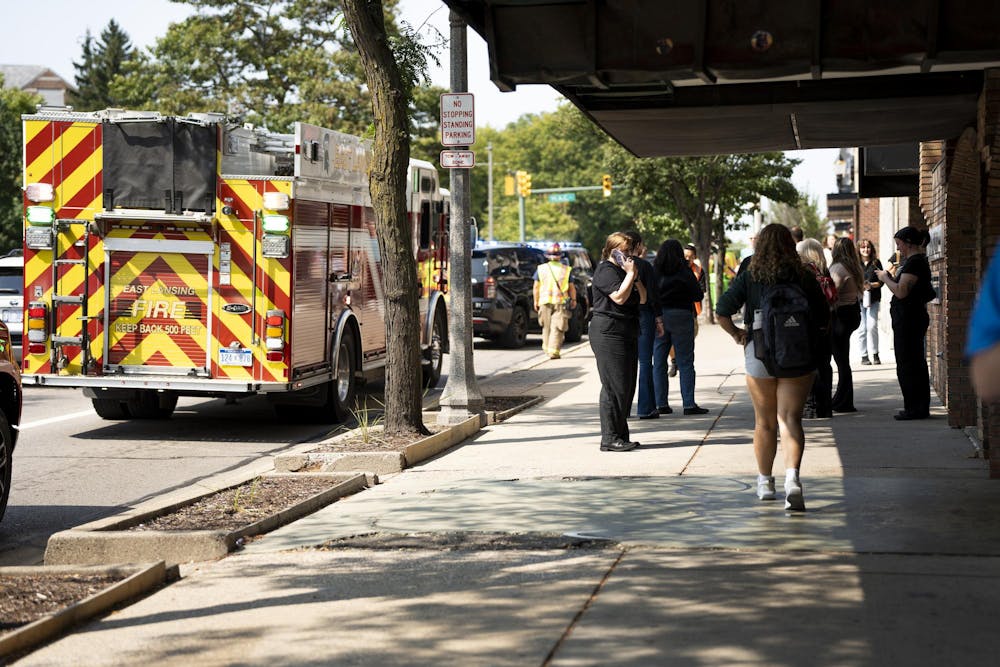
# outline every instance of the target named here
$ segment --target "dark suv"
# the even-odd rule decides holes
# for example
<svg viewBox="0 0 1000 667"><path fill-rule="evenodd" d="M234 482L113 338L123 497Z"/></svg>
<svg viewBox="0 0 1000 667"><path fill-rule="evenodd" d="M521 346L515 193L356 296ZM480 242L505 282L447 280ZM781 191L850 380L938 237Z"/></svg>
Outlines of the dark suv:
<svg viewBox="0 0 1000 667"><path fill-rule="evenodd" d="M547 261L543 250L525 245L513 244L496 244L477 248L472 251L471 272L473 316L473 332L475 336L496 340L509 349L524 346L528 333L541 331L533 305L533 277L538 267ZM566 335L567 342L576 342L582 338L589 309L587 298L589 274L575 267L571 275L577 291L577 307Z"/></svg>
<svg viewBox="0 0 1000 667"><path fill-rule="evenodd" d="M12 455L18 433L17 427L20 422L22 403L20 372L15 360L8 330L4 323L0 321L0 520L4 515L8 500L11 484Z"/></svg>

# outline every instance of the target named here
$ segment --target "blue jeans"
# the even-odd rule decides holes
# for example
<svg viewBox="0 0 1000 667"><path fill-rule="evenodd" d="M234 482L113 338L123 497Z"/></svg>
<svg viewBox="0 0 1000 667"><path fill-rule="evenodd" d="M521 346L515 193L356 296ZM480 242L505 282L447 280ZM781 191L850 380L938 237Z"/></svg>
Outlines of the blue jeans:
<svg viewBox="0 0 1000 667"><path fill-rule="evenodd" d="M653 354L655 334L655 315L651 308L641 307L639 311L638 366L637 416L646 416L656 411L657 405L654 400L653 361Z"/></svg>
<svg viewBox="0 0 1000 667"><path fill-rule="evenodd" d="M869 357L869 350L872 356L879 355L879 342L878 321L880 301L875 301L867 308L860 306L861 320L861 326L858 330L858 335L860 351L862 357Z"/></svg>
<svg viewBox="0 0 1000 667"><path fill-rule="evenodd" d="M664 337L655 339L653 354L653 380L656 402L659 407L669 406L669 379L667 373L668 354L671 347L675 348L676 362L680 379L680 390L684 408L696 407L694 395L695 385L694 354L694 311L687 309L664 308L663 317L665 333Z"/></svg>

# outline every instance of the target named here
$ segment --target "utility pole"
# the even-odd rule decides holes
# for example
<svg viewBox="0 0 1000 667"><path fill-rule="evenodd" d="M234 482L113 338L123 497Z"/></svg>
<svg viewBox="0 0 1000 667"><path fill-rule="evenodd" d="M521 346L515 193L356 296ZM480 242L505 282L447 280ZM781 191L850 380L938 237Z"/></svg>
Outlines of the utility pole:
<svg viewBox="0 0 1000 667"><path fill-rule="evenodd" d="M493 229L494 216L493 211L493 150L492 143L487 143L488 163L488 240L492 242L494 240Z"/></svg>
<svg viewBox="0 0 1000 667"><path fill-rule="evenodd" d="M450 169L451 198L451 222L449 236L449 281L451 293L449 325L449 368L447 380L440 402L441 408L437 423L443 425L458 424L477 414L484 420L484 400L476 379L473 362L471 276L470 204L470 169ZM466 92L468 86L467 67L467 25L455 11L450 11L450 42L451 92Z"/></svg>

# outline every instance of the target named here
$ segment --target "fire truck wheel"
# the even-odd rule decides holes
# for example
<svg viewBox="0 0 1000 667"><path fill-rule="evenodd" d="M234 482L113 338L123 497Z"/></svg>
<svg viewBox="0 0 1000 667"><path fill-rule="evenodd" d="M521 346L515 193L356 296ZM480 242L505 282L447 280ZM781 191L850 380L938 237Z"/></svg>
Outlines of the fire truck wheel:
<svg viewBox="0 0 1000 667"><path fill-rule="evenodd" d="M7 505L11 485L12 473L12 449L13 449L10 425L4 413L0 410L0 520L3 516Z"/></svg>
<svg viewBox="0 0 1000 667"><path fill-rule="evenodd" d="M178 398L176 394L165 392L159 392L151 390L140 390L135 398L127 401L127 408L132 417L138 419L165 419L171 416L176 406Z"/></svg>
<svg viewBox="0 0 1000 667"><path fill-rule="evenodd" d="M528 317L525 307L521 305L515 305L512 310L510 323L506 331L502 334L501 343L504 347L511 349L523 347L527 339Z"/></svg>
<svg viewBox="0 0 1000 667"><path fill-rule="evenodd" d="M357 389L357 345L353 331L348 329L343 333L339 345L336 349L335 371L333 380L330 384L330 392L329 401L335 418L340 422L346 421L351 415L351 411L354 407Z"/></svg>
<svg viewBox="0 0 1000 667"><path fill-rule="evenodd" d="M439 309L435 315L432 328L430 345L424 353L426 362L422 367L422 380L424 388L433 388L439 383L443 364L443 349L447 334L445 320L442 313Z"/></svg>
<svg viewBox="0 0 1000 667"><path fill-rule="evenodd" d="M105 399L93 398L92 404L96 413L102 418L106 420L118 420L129 419L131 415L125 402L115 399Z"/></svg>

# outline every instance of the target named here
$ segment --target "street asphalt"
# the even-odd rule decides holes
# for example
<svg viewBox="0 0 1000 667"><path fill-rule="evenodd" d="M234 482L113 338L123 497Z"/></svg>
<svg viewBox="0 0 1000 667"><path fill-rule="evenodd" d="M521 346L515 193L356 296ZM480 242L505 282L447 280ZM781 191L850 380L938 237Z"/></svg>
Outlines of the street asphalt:
<svg viewBox="0 0 1000 667"><path fill-rule="evenodd" d="M676 379L671 379L673 415L630 423L641 448L625 453L599 452L598 377L589 345L570 346L559 360L538 359L490 378L481 389L489 395L543 395L546 400L502 423L487 427L456 448L259 539L221 561L185 565L182 580L26 656L22 665L772 665L989 665L1000 655L995 615L1000 606L1000 480L991 480L973 441L961 429L951 428L936 398L929 421L896 422L891 416L902 407L892 353L883 341L882 365L853 367L857 413L806 421L807 443L802 475L807 512L783 510L779 451L778 501L757 501L752 446L753 412L744 383L741 350L715 325L702 325L697 341L697 402L711 411L704 416L682 416Z"/></svg>

